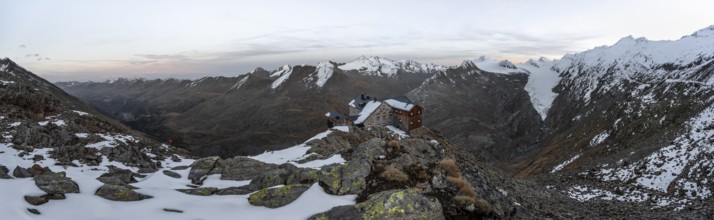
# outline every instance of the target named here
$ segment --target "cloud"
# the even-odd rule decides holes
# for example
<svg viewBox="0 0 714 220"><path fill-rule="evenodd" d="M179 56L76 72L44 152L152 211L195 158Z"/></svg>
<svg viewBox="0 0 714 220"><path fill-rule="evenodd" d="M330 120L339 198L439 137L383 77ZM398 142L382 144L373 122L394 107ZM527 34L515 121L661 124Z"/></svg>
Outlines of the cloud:
<svg viewBox="0 0 714 220"><path fill-rule="evenodd" d="M156 60L184 60L188 58L185 55L181 54L136 54L133 56L136 56L147 59Z"/></svg>
<svg viewBox="0 0 714 220"><path fill-rule="evenodd" d="M37 53L33 53L35 54L28 54L24 56L26 57L37 57L41 56Z"/></svg>
<svg viewBox="0 0 714 220"><path fill-rule="evenodd" d="M21 48L25 48L28 47L24 44L22 44L18 47Z"/></svg>
<svg viewBox="0 0 714 220"><path fill-rule="evenodd" d="M282 50L270 49L268 47L259 49L258 48L245 50L238 50L219 54L224 57L247 57L256 56L273 55L280 54L293 53L302 52L306 50L298 49L290 49Z"/></svg>
<svg viewBox="0 0 714 220"><path fill-rule="evenodd" d="M128 63L132 65L143 65L155 63L158 61L153 61L153 60L151 61L125 61Z"/></svg>

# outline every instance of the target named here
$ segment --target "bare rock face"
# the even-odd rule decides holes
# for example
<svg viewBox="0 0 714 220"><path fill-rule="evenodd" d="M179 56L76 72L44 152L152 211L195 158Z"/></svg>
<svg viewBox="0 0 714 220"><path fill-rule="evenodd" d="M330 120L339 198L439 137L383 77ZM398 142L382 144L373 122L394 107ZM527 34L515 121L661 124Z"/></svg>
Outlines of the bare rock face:
<svg viewBox="0 0 714 220"><path fill-rule="evenodd" d="M422 105L425 110L424 125L440 132L452 143L466 148L481 159L493 164L506 164L522 154L531 150L541 134L541 119L530 100L530 96L524 88L528 81L528 75L524 73L503 74L487 72L471 65L464 65L447 69L445 73L439 73L428 79L417 88L411 91L407 95L411 100Z"/></svg>

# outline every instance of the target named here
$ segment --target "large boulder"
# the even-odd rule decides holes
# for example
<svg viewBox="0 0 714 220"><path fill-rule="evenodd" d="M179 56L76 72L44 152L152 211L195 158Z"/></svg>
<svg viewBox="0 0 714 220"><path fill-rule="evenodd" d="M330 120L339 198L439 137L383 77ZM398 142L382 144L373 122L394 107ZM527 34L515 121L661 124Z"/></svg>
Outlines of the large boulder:
<svg viewBox="0 0 714 220"><path fill-rule="evenodd" d="M63 172L58 173L47 173L43 175L39 175L34 177L35 184L43 191L49 194L79 193L79 186L73 181L69 178L65 176Z"/></svg>
<svg viewBox="0 0 714 220"><path fill-rule="evenodd" d="M271 170L275 169L279 166L274 164L269 164L256 160L243 156L239 156L224 160L223 165L224 166L221 175L221 179L226 180L251 180L256 178L261 175L265 172Z"/></svg>
<svg viewBox="0 0 714 220"><path fill-rule="evenodd" d="M266 188L259 191L250 195L248 199L249 203L255 206L263 206L271 208L276 208L281 207L290 203L297 199L303 193L310 188L310 185L304 184L299 184L295 185L289 185L280 187L272 188Z"/></svg>
<svg viewBox="0 0 714 220"><path fill-rule="evenodd" d="M137 201L152 198L152 196L142 194L134 191L130 188L125 186L119 185L105 184L99 188L95 193L95 195L99 196L106 199L114 201Z"/></svg>
<svg viewBox="0 0 714 220"><path fill-rule="evenodd" d="M427 220L440 219L445 219L441 205L436 198L424 196L415 189L407 189L405 190L394 190L386 191L370 195L368 200L355 205L363 219L423 219Z"/></svg>
<svg viewBox="0 0 714 220"><path fill-rule="evenodd" d="M202 185L204 178L204 176L208 175L215 166L216 162L220 159L216 156L214 157L208 157L199 159L194 162L191 167L188 178L192 181L193 184Z"/></svg>

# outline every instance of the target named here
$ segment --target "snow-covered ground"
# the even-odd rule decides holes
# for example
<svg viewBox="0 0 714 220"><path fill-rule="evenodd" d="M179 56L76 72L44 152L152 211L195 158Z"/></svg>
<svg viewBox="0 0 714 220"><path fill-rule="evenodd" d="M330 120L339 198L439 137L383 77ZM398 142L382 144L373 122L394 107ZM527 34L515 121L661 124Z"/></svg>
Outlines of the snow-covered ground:
<svg viewBox="0 0 714 220"><path fill-rule="evenodd" d="M26 168L36 164L49 168L55 172L64 172L79 185L80 193L66 195L66 200L54 200L39 206L33 206L24 201L23 196L28 195L38 196L45 194L34 183L33 178L0 179L0 212L3 219L212 219L303 219L336 206L354 204L356 195L336 196L326 194L318 184L314 184L294 202L279 208L256 207L249 204L247 199L249 195L201 196L188 195L174 190L184 188L192 183L187 177L190 169L176 170L183 178L172 178L163 174L161 170L138 180L139 182L131 185L138 187L137 192L152 196L154 198L131 202L109 201L93 194L103 184L96 179L108 170L107 166L111 165L136 172L137 168L129 167L117 162L109 162L104 156L101 165L72 167L57 166L54 159L49 158L49 148L39 149L23 157L18 156L19 152L6 143L0 143L0 163L12 171L17 166ZM297 159L303 157L307 150L305 144L279 151L268 152L251 158L271 163L291 162L298 166L315 168L332 163L343 163L344 159L338 156L303 164L293 163ZM247 185L250 181L221 180L218 175L211 175L203 182L205 187L226 187ZM93 144L89 147L111 147L118 141L132 141L131 136L100 134L105 141ZM191 165L195 160L183 158L180 163L168 159L162 162L163 169L167 170L173 167ZM317 135L312 139L323 138L334 131L330 130ZM31 158L35 155L42 155L47 159L36 162ZM36 209L42 214L36 215L28 212L28 208ZM183 213L168 212L163 209L181 210ZM333 130L345 131L347 127L339 127ZM73 163L80 164L79 160Z"/></svg>

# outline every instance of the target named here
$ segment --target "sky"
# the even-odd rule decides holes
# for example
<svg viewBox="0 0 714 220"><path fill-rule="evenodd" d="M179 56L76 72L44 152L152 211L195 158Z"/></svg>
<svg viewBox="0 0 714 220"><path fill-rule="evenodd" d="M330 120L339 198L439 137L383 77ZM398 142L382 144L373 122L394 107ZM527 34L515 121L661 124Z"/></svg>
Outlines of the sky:
<svg viewBox="0 0 714 220"><path fill-rule="evenodd" d="M235 0L230 1L136 0L107 1L85 0L42 1L36 0L0 0L0 57L8 57L29 70L52 81L88 80L102 81L119 77L175 78L193 78L218 75L233 76L247 73L258 67L274 69L285 64L316 64L321 61L348 62L362 55L384 57L396 60L408 59L428 63L455 65L466 59L475 59L483 55L493 59L508 59L517 63L542 56L557 59L568 53L574 53L604 45L612 45L619 39L629 35L655 40L674 40L714 24L714 1L608 0L584 1L562 0L465 0L461 1L381 0L340 1L318 0L251 1Z"/></svg>

